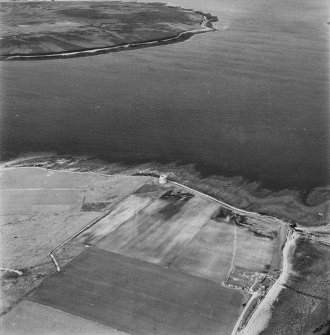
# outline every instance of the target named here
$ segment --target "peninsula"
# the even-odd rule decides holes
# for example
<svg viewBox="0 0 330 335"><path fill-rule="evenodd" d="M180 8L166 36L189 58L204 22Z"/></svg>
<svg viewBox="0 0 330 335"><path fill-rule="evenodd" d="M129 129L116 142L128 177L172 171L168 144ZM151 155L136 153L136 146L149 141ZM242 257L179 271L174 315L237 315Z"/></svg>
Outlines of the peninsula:
<svg viewBox="0 0 330 335"><path fill-rule="evenodd" d="M103 53L114 52L135 48L140 48L172 43L183 41L198 33L202 33L215 30L212 23L218 19L210 14L166 5L161 3L111 2L43 2L0 2L1 37L0 42L0 60L14 60L87 56Z"/></svg>

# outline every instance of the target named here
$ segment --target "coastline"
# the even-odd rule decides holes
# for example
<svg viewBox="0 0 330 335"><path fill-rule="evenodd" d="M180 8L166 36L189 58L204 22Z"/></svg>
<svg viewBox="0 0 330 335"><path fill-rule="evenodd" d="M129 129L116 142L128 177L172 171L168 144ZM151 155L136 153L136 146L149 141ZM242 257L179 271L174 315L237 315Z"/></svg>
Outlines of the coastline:
<svg viewBox="0 0 330 335"><path fill-rule="evenodd" d="M0 167L13 167L17 166L38 167L44 167L49 169L88 172L99 173L107 175L116 174L153 176L157 176L162 173L167 173L169 178L173 181L177 182L201 192L232 206L248 212L258 213L266 217L269 216L296 226L300 229L312 229L326 236L329 226L328 218L329 212L327 209L329 205L329 199L314 206L309 206L302 203L296 191L289 190L285 190L278 192L263 189L255 182L249 182L241 177L226 177L221 175L203 176L195 169L194 165L182 165L174 163L163 164L155 162L130 164L120 159L113 162L109 162L89 156L77 155L57 155L53 153L31 153L0 162Z"/></svg>
<svg viewBox="0 0 330 335"><path fill-rule="evenodd" d="M231 22L230 29L222 34L214 34L206 35L190 40L194 34L183 36L181 40L166 41L152 40L143 42L139 45L128 46L124 40L122 45L113 47L119 49L110 51L100 48L80 50L77 55L67 55L53 54L45 58L41 54L39 58L25 59L17 59L23 61L15 63L15 59L6 59L14 63L1 63L14 73L7 78L28 78L27 83L9 89L8 100L11 96L12 106L8 103L8 122L4 128L8 134L8 143L15 141L19 144L33 140L41 127L31 127L32 136L23 136L31 122L44 125L48 132L44 137L40 136L42 143L48 143L48 138L51 143L49 147L38 144L35 148L26 145L27 150L36 151L40 150L50 151L50 155L35 157L26 156L25 158L14 160L17 156L13 155L14 161L0 162L0 171L5 165L7 169L25 168L25 171L32 167L31 171L47 169L50 175L60 172L59 175L69 172L71 180L80 175L81 179L100 176L111 177L137 176L138 179L151 177L155 180L162 173L166 173L170 182L176 184L193 191L215 199L226 207L242 213L252 214L270 224L276 222L284 225L281 229L282 243L276 245L278 258L277 263L277 271L266 290L260 291L250 289L249 294L249 300L244 302L241 308L242 313L237 315L236 323L231 335L252 335L259 333L263 335L284 334L325 334L330 328L330 321L327 307L330 297L326 291L329 275L330 263L326 264L326 257L329 261L330 231L330 189L329 180L322 179L319 183L317 166L321 165L317 158L313 157L313 152L322 152L323 128L314 124L314 114L321 118L322 106L316 102L322 100L318 90L322 88L322 76L313 71L315 64L319 64L318 57L323 55L315 41L315 58L310 56L309 52L301 53L298 48L305 46L303 42L291 45L281 42L281 37L289 34L283 34L282 25L278 25L278 18L283 19L286 27L290 28L290 33L293 39L300 36L300 30L295 31L295 25L307 23L305 19L298 22L286 12L285 5L273 9L271 4L263 11L259 8L254 8L253 12L255 16L251 15L251 20L246 20L246 13L241 16L239 11L234 8L230 7L229 11L233 12L232 16L228 14L228 9L222 7L217 11L212 9L221 19L221 23ZM306 143L300 155L292 155L293 150L300 151L300 146L290 148L290 154L287 159L275 150L271 163L276 162L274 166L270 164L255 172L252 176L247 173L248 169L244 166L239 169L230 171L232 165L228 164L228 170L220 170L216 164L211 172L207 171L206 163L203 171L204 165L193 164L203 151L203 145L199 151L193 151L194 155L185 162L178 161L178 156L171 157L172 151L168 154L164 149L157 146L157 140L163 140L158 129L167 129L166 140L177 150L177 137L167 131L172 127L172 122L168 127L164 127L167 118L155 132L156 136L147 137L141 146L136 149L137 136L132 134L132 159L128 159L129 153L123 152L124 159L113 156L112 147L117 138L112 142L112 137L104 135L108 132L112 133L119 125L112 121L117 120L116 114L122 116L121 100L114 104L115 96L122 96L121 91L115 89L113 94L108 95L107 88L108 81L114 87L118 82L119 76L111 76L114 72L110 71L105 73L103 78L102 67L94 65L100 61L92 58L74 61L75 58L150 47L183 42L190 39L189 43L181 44L177 46L141 50L134 58L135 51L125 54L99 56L101 63L112 69L117 58L125 58L140 59L145 53L158 54L170 59L173 53L173 62L164 62L162 71L157 75L150 75L149 87L158 87L158 78L163 78L169 66L177 62L178 66L173 66L173 73L179 73L175 76L170 76L171 82L178 82L186 72L185 65L183 70L179 69L186 62L185 54L189 46L196 46L195 50L199 52L189 63L189 83L202 81L208 84L204 87L196 84L199 94L194 94L202 106L203 115L199 115L198 107L193 117L197 115L198 127L209 120L211 125L220 123L225 132L228 123L222 123L220 116L226 107L225 103L227 98L225 92L221 98L211 100L207 93L207 88L218 88L213 91L214 96L226 91L227 87L232 88L234 104L229 104L228 111L235 112L238 107L247 112L251 111L245 107L246 99L240 105L238 97L242 96L252 97L253 107L258 106L265 107L267 113L268 130L257 140L265 141L264 146L268 144L266 138L280 134L284 137L275 137L274 143L283 143L283 150L286 143L294 143L294 139L299 139L299 143ZM78 142L83 136L87 137L85 133L81 136L80 129L86 130L89 123L84 121L83 126L74 128L64 127L69 135L65 136L58 147L51 140L54 135L61 139L61 125L56 132L49 131L61 116L62 110L64 117L67 113L70 118L67 123L74 124L73 118L84 116L88 120L93 118L105 125L108 120L111 128L106 126L99 128L95 126L90 134L98 132L103 135L98 138L98 144L106 152L112 152L109 156L98 154L97 150L93 151L93 138L90 151L91 155L100 155L100 159L89 156L73 156L73 152L81 152L77 148L84 143ZM206 132L205 139L209 138L213 141L219 138L218 152L210 157L211 165L218 156L220 161L227 162L226 157L222 153L221 148L228 146L230 151L237 136L242 141L236 146L247 151L246 157L249 153L247 144L259 128L261 132L265 128L249 127L244 125L255 125L256 118L247 118L248 122L240 123L231 112L226 122L233 122L233 129L238 132L223 141L221 136L213 139L212 135L216 134L217 128L213 132ZM156 113L152 113L153 108L156 111L163 105L167 107L166 103L159 105L157 100L139 93L138 97L143 97L143 102L138 105L136 97L133 93L139 90L142 77L138 71L133 73L136 77L133 85L129 86L130 78L123 80L122 86L125 90L128 86L131 93L133 105L137 103L136 109L126 104L125 109L131 112L130 116L138 114L144 122L144 128L149 130ZM54 99L53 92L56 91L57 85L51 86L49 90L43 90L38 78L42 75L50 79L52 74L56 76L61 70L73 65L72 72L63 71L65 80L71 74L79 73L76 69L81 71L85 69L82 64L87 62L92 69L84 76L73 77L72 81L68 80L63 90L59 90L59 98L64 99L60 103L58 108L50 108L51 104L55 105L58 100ZM196 104L192 94L185 98L185 87L189 88L190 92L194 93L195 85L186 85L181 89L175 86L169 88L161 81L160 86L165 97L174 96L169 94L175 92L178 96L175 101L173 112L170 116L176 121L182 110L190 112ZM281 175L287 181L291 176L276 167L292 162L297 162L292 169L293 173L301 171L310 171L304 180L300 175L289 184L281 183L277 177ZM198 60L201 50L207 57L214 52L214 59L218 58L221 66L217 76L212 77L211 73L214 68L211 56L209 62L212 66L203 68L200 72L196 71L205 60L202 56L200 64ZM149 149L148 143L153 143L152 148L156 148L162 154L166 153L171 159L170 163L168 159L163 161L157 159L157 154L149 156L153 158L140 159L138 155L145 151L138 152L140 147ZM174 134L180 136L182 128L191 136L187 139L187 143L199 144L194 133L188 131L196 124L192 122L187 126L179 124ZM49 72L44 71L47 66L52 64L45 62L22 62L26 60L43 60L54 59L53 66L57 63L55 59L64 59L57 62L60 70L56 68ZM102 93L96 94L95 100L85 92L97 92L94 84L98 78L105 88ZM274 93L263 98L259 94L260 86L253 86L256 82L255 78L262 80L262 87ZM283 126L280 116L282 110L284 116L287 112L293 120L298 121L294 126L289 124ZM258 25L257 16L263 19L265 14L270 12L269 6L275 11L274 20L268 18L264 24ZM77 139L79 146L74 142L72 147L68 147L67 152L63 151L63 156L60 156L60 145L66 146L69 138ZM85 79L88 87L84 92L81 105L76 102L80 102L81 94L79 89L75 90L75 84L80 85ZM274 184L263 184L262 175L270 173L271 167L277 173L267 176ZM106 109L101 117L88 103L94 103ZM30 108L28 102L33 100L33 94L29 95L29 93L36 92L44 92ZM126 131L136 124L132 121L129 125L123 123L123 137L118 137L118 142L124 137ZM39 84L29 86L29 79L28 71L34 72L38 68L37 74L30 77ZM147 70L150 62L145 66L134 67L137 62L133 63L131 69L141 68L141 74ZM310 186L304 185L304 181L314 177L318 181ZM67 87L72 88L72 99L65 101ZM25 98L14 104L18 92L23 92ZM251 159L253 169L265 162ZM36 110L35 117L30 121L26 112ZM276 50L285 49L290 57L286 58L284 54L278 54ZM113 111L114 118L107 118L106 108ZM267 45L267 36L272 41L273 33L278 39ZM196 42L214 39L215 43L207 43L201 44ZM240 59L244 57L243 63L233 61L243 52ZM208 110L212 110L213 106L217 106L219 111L215 109L214 114L208 114ZM150 96L157 97L156 90L150 90ZM240 72L241 66L245 70L252 70L248 74ZM295 9L292 13L302 18L301 13ZM305 24L302 28L312 27L313 21L308 21L310 25ZM20 271L21 267L15 267L12 274L20 275L14 271ZM215 52L214 46L221 46L221 52ZM157 62L151 62L151 68L157 69ZM191 115L187 113L181 117L186 121ZM44 97L53 97L47 103L43 102ZM260 62L255 62L261 54L265 56ZM90 75L93 71L102 75L94 77ZM306 28L305 43L310 37ZM279 8L284 8L285 16L281 15ZM254 151L259 153L258 146L253 144ZM313 86L312 95L308 91L312 82ZM228 80L222 80L224 73L228 76ZM164 108L164 115L169 118L166 108ZM308 59L313 59L313 65L309 65ZM52 150L59 150L58 154L52 154ZM127 65L127 62L117 62L121 65ZM309 111L313 112L313 118L309 117ZM125 122L129 122L132 118L124 118ZM200 141L206 147L208 141ZM56 271L54 266L51 262L51 270ZM291 59L296 59L295 65L291 63ZM15 129L19 135L12 136ZM299 6L304 11L304 2ZM11 152L19 149L14 146L8 146L15 149ZM75 248L68 243L68 249ZM243 5L235 4L242 10ZM233 252L232 265L234 265L234 250ZM212 2L204 6L214 6ZM53 81L62 84L63 80ZM53 258L51 253L46 259L50 261L49 256ZM287 16L290 24L284 20ZM206 48L208 44L212 45L212 48ZM299 116L295 116L295 111L299 112ZM189 151L189 147L183 146L183 148ZM145 115L150 111L150 118ZM321 319L321 315L326 314L325 318ZM232 21L227 19L236 16ZM254 38L257 31L257 42ZM63 61L67 58L72 58L72 60ZM203 30L195 34L207 32ZM179 50L178 54L174 56L176 50ZM203 77L203 69L207 70ZM79 113L80 109L87 113ZM89 50L94 51L96 52L89 54ZM209 123L204 127L208 130ZM199 4L193 8L205 5ZM77 104L77 109L71 108ZM272 120L272 114L277 116ZM313 143L321 145L314 147ZM256 25L251 27L252 21ZM108 157L109 161L102 160ZM166 101L172 102L167 97ZM245 33L251 29L251 33ZM322 264L322 256L325 260ZM205 13L209 10L204 8ZM196 27L200 24L198 20ZM16 110L18 114L15 119ZM177 32L173 31L172 36ZM301 75L299 70L303 70ZM150 105L150 109L145 106ZM237 153L233 149L233 154ZM264 252L261 248L259 252ZM217 30L214 23L213 27ZM52 121L46 124L48 120Z"/></svg>
<svg viewBox="0 0 330 335"><path fill-rule="evenodd" d="M251 291L252 293L244 309L238 319L231 334L244 335L255 334L256 329L260 332L266 329L273 312L272 308L279 296L281 292L287 285L293 270L294 254L297 240L302 234L299 230L295 230L288 222L279 219L275 217L261 215L258 213L243 210L237 207L228 204L215 198L179 182L169 180L170 183L187 190L187 192L194 193L199 196L207 198L220 204L221 206L241 215L245 215L251 218L260 218L270 224L274 223L282 225L286 228L286 240L282 246L280 274L272 284L265 294L261 288L255 291ZM10 164L0 164L0 169L15 169L20 168L48 170L50 174L52 171L84 175L91 174L110 177L108 175L119 176L128 176L128 174L118 173L111 174L100 171L80 171L72 168L51 168L43 166L39 163L22 166L17 161ZM61 271L53 254L56 250L62 247L73 238L109 213L107 212L89 223L76 233L61 243L52 251L48 255L56 267L57 271ZM135 178L148 178L140 174L135 174ZM149 174L149 177L156 177L156 175ZM60 163L64 164L63 160Z"/></svg>
<svg viewBox="0 0 330 335"><path fill-rule="evenodd" d="M212 23L215 22L215 18L201 12L193 10L193 12L203 15L203 20L201 23L201 29L197 29L178 33L176 36L163 38L164 39L150 40L140 42L124 44L98 48L93 48L80 50L45 54L36 54L26 55L20 54L8 56L0 56L0 61L31 60L38 60L70 58L83 57L96 55L122 51L129 50L166 45L187 41L195 35L209 32L213 32L217 30Z"/></svg>

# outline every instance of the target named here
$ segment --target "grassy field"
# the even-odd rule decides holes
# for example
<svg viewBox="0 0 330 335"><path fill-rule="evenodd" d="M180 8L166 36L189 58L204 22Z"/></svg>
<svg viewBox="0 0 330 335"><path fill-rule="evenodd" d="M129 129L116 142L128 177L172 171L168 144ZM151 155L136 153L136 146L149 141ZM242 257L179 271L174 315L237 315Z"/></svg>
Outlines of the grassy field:
<svg viewBox="0 0 330 335"><path fill-rule="evenodd" d="M280 226L251 219L251 226L265 232L266 236L256 234L251 228L234 224L225 217L219 218L217 214L221 206L217 203L196 195L188 194L180 196L180 188L170 184L164 188L151 182L123 201L107 216L80 236L79 241L113 252L183 271L219 282L224 282L233 264L253 271L266 273L271 269L280 269L281 245L286 239L280 232Z"/></svg>
<svg viewBox="0 0 330 335"><path fill-rule="evenodd" d="M0 19L1 25L0 56L21 55L40 55L84 50L149 41L159 40L177 36L180 32L199 29L203 18L202 14L178 8L170 7L160 3L149 4L143 3L99 2L43 2L0 2Z"/></svg>
<svg viewBox="0 0 330 335"><path fill-rule="evenodd" d="M1 289L2 293L1 312L32 288L41 282L55 270L48 253L67 238L76 232L103 213L108 207L143 184L149 178L139 177L115 177L92 174L53 172L44 169L29 168L5 169L0 171L0 234L1 240L0 267L25 271L23 276L17 276L10 272L1 271ZM61 253L58 258L62 263L84 250L85 246L76 242ZM93 211L87 211L83 209L83 204L107 203L106 207Z"/></svg>
<svg viewBox="0 0 330 335"><path fill-rule="evenodd" d="M2 334L13 335L41 334L76 335L125 335L125 333L98 324L52 308L30 301L25 300L18 305L2 318L1 328Z"/></svg>
<svg viewBox="0 0 330 335"><path fill-rule="evenodd" d="M229 334L242 308L244 297L239 291L227 289L211 281L180 272L94 248L88 248L84 253L66 267L56 276L47 281L42 287L27 298L33 301L120 330L127 332L133 335L138 334L179 334Z"/></svg>

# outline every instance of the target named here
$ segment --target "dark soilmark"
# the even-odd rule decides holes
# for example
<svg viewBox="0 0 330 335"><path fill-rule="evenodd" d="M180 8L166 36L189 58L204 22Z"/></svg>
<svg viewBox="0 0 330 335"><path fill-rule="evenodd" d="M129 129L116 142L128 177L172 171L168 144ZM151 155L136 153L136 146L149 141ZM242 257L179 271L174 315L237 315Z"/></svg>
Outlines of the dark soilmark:
<svg viewBox="0 0 330 335"><path fill-rule="evenodd" d="M229 218L229 222L225 221L229 224L235 224L239 226L247 228L250 232L256 236L266 238L272 239L276 238L277 234L276 232L268 233L266 233L260 230L256 229L254 229L250 222L249 222L245 216L235 213L229 209L221 207L220 208L214 215L211 219L212 219L218 222L224 222L224 219Z"/></svg>
<svg viewBox="0 0 330 335"><path fill-rule="evenodd" d="M172 203L168 204L159 211L159 214L162 215L165 220L169 220L177 214L180 213L181 209L184 205L186 201L182 201L177 203Z"/></svg>
<svg viewBox="0 0 330 335"><path fill-rule="evenodd" d="M178 191L169 190L160 197L160 199L165 199L171 202L172 204L173 202L175 203L178 201L182 200L187 201L191 198L195 196L194 195L188 192L184 192Z"/></svg>
<svg viewBox="0 0 330 335"><path fill-rule="evenodd" d="M27 276L28 274L28 270L26 269L19 269L17 270L23 273L21 275L15 272L9 271L7 271L1 276L3 280L9 280L16 279L23 276Z"/></svg>
<svg viewBox="0 0 330 335"><path fill-rule="evenodd" d="M232 215L232 211L226 208L220 207L220 209L216 212L212 218L214 220L219 222L226 218L227 217Z"/></svg>
<svg viewBox="0 0 330 335"><path fill-rule="evenodd" d="M330 320L329 320L324 324L323 324L316 328L313 332L313 334L324 335L329 335L330 331Z"/></svg>
<svg viewBox="0 0 330 335"><path fill-rule="evenodd" d="M252 233L254 233L252 234L258 237L261 237L271 239L271 240L275 238L276 237L276 233L272 233L275 235L266 234L260 231L255 230L251 229L248 230Z"/></svg>
<svg viewBox="0 0 330 335"><path fill-rule="evenodd" d="M81 208L81 211L87 212L92 211L101 211L107 208L111 203L112 202L99 202L95 203L84 203Z"/></svg>

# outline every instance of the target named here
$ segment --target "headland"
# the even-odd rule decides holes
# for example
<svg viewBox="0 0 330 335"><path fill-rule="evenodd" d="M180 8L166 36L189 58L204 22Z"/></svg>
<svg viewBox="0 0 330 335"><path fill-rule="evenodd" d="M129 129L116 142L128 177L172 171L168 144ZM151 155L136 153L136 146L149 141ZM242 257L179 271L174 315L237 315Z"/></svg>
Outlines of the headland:
<svg viewBox="0 0 330 335"><path fill-rule="evenodd" d="M211 23L218 20L214 15L167 5L161 3L111 2L57 2L43 1L39 2L0 2L1 33L0 48L0 60L26 60L80 57L139 48L149 47L185 41L193 35L216 30Z"/></svg>

